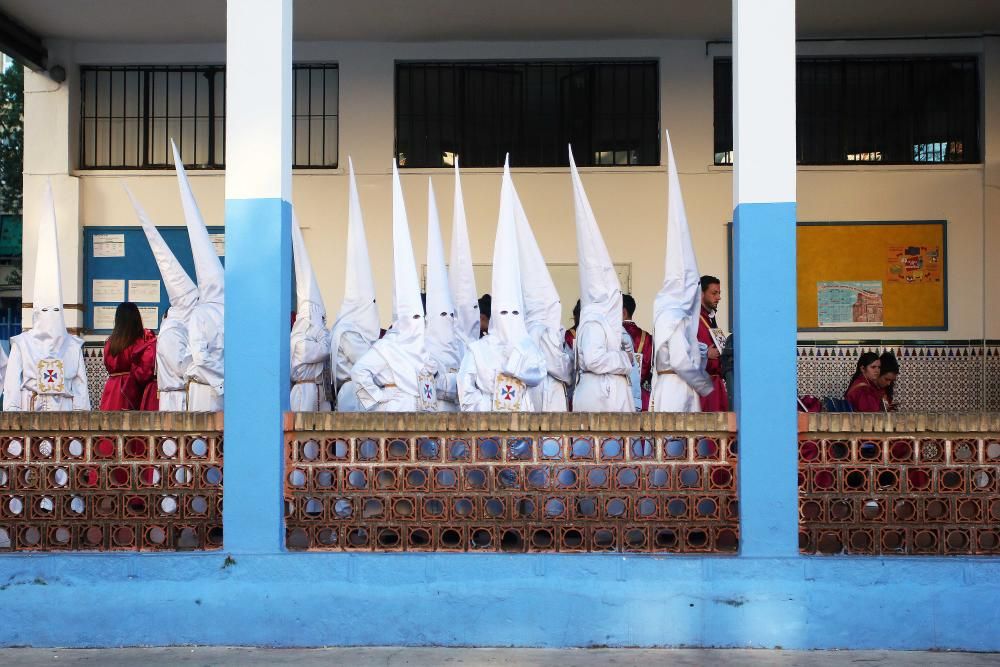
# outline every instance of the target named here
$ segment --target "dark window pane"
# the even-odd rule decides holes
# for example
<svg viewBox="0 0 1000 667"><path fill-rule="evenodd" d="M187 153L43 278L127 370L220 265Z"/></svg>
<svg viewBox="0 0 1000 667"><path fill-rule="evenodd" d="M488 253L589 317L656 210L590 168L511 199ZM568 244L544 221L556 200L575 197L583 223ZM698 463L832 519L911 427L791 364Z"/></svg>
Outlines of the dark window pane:
<svg viewBox="0 0 1000 667"><path fill-rule="evenodd" d="M658 63L650 61L612 61L602 62L550 61L457 63L437 62L398 63L396 67L396 153L401 167L446 167L452 165L456 156L467 167L500 167L509 151L511 166L564 166L568 164L567 144L572 144L577 165L655 165L659 163Z"/></svg>

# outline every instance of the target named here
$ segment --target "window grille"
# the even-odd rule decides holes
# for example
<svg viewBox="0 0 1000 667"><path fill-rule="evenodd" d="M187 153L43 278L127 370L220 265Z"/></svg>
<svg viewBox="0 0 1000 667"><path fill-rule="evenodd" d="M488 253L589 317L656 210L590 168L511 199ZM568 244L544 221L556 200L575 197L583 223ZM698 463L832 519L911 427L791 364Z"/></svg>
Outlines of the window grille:
<svg viewBox="0 0 1000 667"><path fill-rule="evenodd" d="M80 167L87 169L172 169L173 163L169 141L173 138L185 160L185 166L194 169L223 169L225 164L225 69L221 64L200 66L88 66L81 69ZM293 101L294 167L332 168L337 166L338 65L320 65L295 65L293 75Z"/></svg>
<svg viewBox="0 0 1000 667"><path fill-rule="evenodd" d="M658 73L657 61L590 61L409 62L396 64L396 153L401 167L448 167L457 155L464 167L500 167L508 150L512 166L554 167L568 165L567 143L572 145L578 166L615 166L658 165L660 159Z"/></svg>
<svg viewBox="0 0 1000 667"><path fill-rule="evenodd" d="M804 165L975 163L980 162L980 102L978 61L976 57L800 58L797 63L797 161ZM732 122L732 64L730 59L716 59L715 64L715 164L731 164L733 147Z"/></svg>

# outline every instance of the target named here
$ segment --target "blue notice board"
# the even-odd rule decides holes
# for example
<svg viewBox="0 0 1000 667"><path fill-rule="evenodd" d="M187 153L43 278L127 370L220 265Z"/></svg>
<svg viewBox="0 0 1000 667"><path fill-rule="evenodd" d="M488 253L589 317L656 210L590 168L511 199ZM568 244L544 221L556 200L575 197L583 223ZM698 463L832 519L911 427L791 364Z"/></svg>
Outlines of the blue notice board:
<svg viewBox="0 0 1000 667"><path fill-rule="evenodd" d="M127 227L84 227L84 329L87 334L110 334L113 326L113 313L118 304L124 301L133 301L140 309L146 327L157 330L169 303L159 270L141 226ZM157 227L162 236L190 277L195 280L194 264L187 230L185 226ZM209 233L216 242L220 257L224 250L224 227L208 227Z"/></svg>

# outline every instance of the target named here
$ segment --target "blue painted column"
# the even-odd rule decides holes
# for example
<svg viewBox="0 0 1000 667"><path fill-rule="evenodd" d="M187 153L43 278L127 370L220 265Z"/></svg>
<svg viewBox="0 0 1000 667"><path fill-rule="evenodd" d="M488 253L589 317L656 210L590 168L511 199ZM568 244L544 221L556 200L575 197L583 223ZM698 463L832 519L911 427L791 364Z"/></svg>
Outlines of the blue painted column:
<svg viewBox="0 0 1000 667"><path fill-rule="evenodd" d="M229 0L227 5L226 176L225 444L224 519L225 550L238 553L269 553L283 550L283 414L289 406L289 344L291 301L291 190L292 0Z"/></svg>
<svg viewBox="0 0 1000 667"><path fill-rule="evenodd" d="M797 555L797 520L796 244L795 17L795 0L733 0L734 169L734 308L736 400L740 448L739 473L742 555L755 557L792 556Z"/></svg>

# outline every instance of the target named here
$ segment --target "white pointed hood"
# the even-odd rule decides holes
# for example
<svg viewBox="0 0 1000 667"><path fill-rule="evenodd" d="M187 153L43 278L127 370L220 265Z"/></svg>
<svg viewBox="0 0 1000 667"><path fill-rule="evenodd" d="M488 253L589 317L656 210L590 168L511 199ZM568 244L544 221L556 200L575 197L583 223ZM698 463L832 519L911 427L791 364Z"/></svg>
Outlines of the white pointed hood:
<svg viewBox="0 0 1000 667"><path fill-rule="evenodd" d="M313 325L324 326L326 311L315 274L310 261L297 217L293 211L292 220L292 243L295 277L296 281L297 319L307 315L311 321Z"/></svg>
<svg viewBox="0 0 1000 667"><path fill-rule="evenodd" d="M45 199L38 231L32 304L33 309L31 335L38 342L46 346L50 354L57 353L68 334L64 317L57 225L51 182L47 181L45 189Z"/></svg>
<svg viewBox="0 0 1000 667"><path fill-rule="evenodd" d="M449 281L455 309L457 327L459 334L467 344L480 338L480 315L478 303L478 294L476 286L462 190L461 186L458 157L456 157L454 170L455 178L453 221L450 251Z"/></svg>
<svg viewBox="0 0 1000 667"><path fill-rule="evenodd" d="M380 332L380 324L374 283L362 213L352 161L349 156L349 197L348 228L346 250L344 294L334 328L334 345L339 346L340 334L347 330L355 331L370 343L378 339Z"/></svg>
<svg viewBox="0 0 1000 667"><path fill-rule="evenodd" d="M573 188L579 269L581 310L580 322L596 321L604 327L609 341L616 342L621 338L622 318L622 300L620 283L583 186L570 147L569 156Z"/></svg>
<svg viewBox="0 0 1000 667"><path fill-rule="evenodd" d="M494 342L506 347L518 345L528 337L525 321L525 311L517 235L514 190L510 174L508 157L505 162L501 188L500 208L494 250L491 291L492 303L489 333Z"/></svg>
<svg viewBox="0 0 1000 667"><path fill-rule="evenodd" d="M699 315L701 304L700 275L692 245L676 164L669 136L666 132L668 160L668 205L665 274L663 284L655 297L654 306L654 349L658 349L669 337L680 322L687 318L687 334L692 361L698 362L700 357L697 338Z"/></svg>
<svg viewBox="0 0 1000 667"><path fill-rule="evenodd" d="M191 245L201 303L224 304L224 269L211 242L204 222L191 188L177 147L171 139L171 144L177 175L182 205Z"/></svg>
<svg viewBox="0 0 1000 667"><path fill-rule="evenodd" d="M530 329L535 326L541 326L555 330L561 327L562 310L560 298L530 225L519 196L512 184L511 188L513 195L518 246L525 307L525 325Z"/></svg>
<svg viewBox="0 0 1000 667"><path fill-rule="evenodd" d="M427 276L426 285L426 346L428 354L445 369L458 369L463 352L456 327L455 311L449 286L448 273L445 263L444 251L438 211L432 181L429 177L428 184Z"/></svg>
<svg viewBox="0 0 1000 667"><path fill-rule="evenodd" d="M124 182L123 187L135 211L151 249L161 275L169 300L171 318L186 320L198 302L199 296L198 289L168 246L142 206Z"/></svg>

